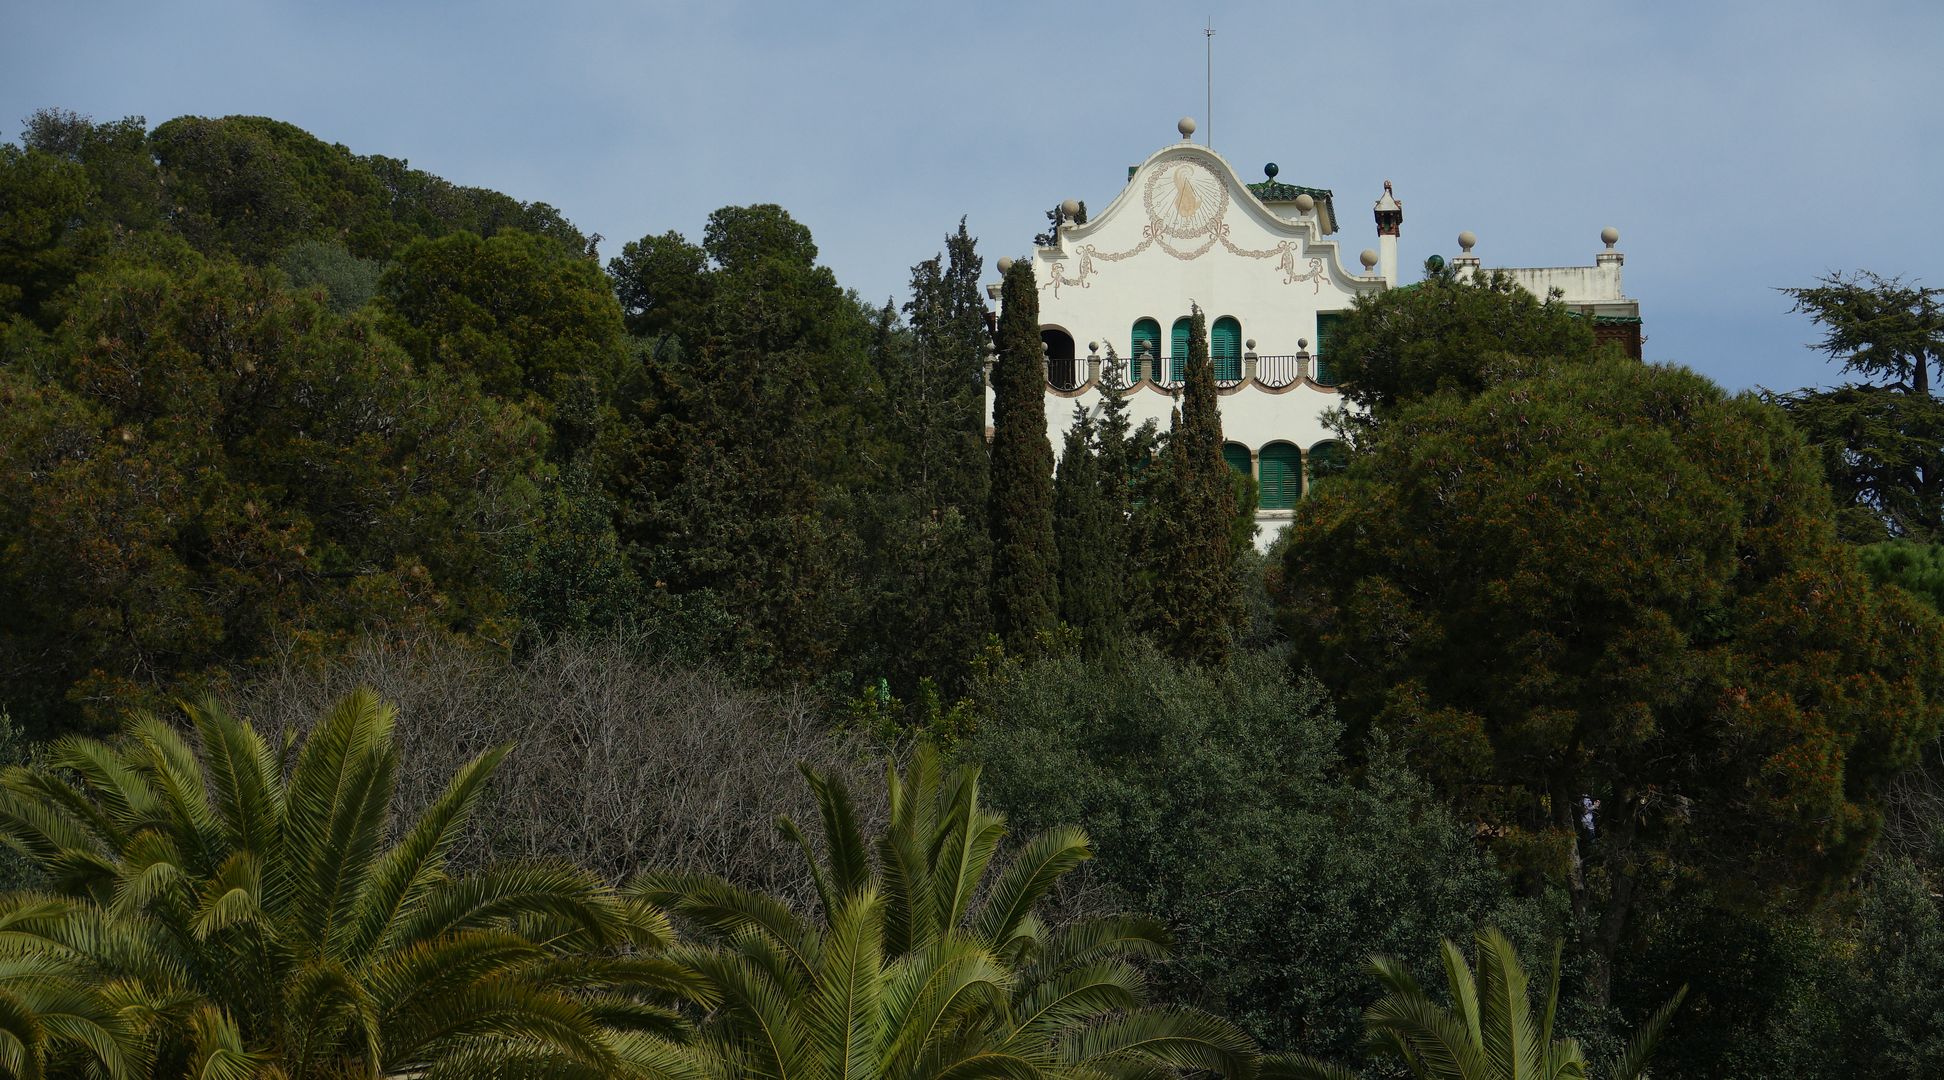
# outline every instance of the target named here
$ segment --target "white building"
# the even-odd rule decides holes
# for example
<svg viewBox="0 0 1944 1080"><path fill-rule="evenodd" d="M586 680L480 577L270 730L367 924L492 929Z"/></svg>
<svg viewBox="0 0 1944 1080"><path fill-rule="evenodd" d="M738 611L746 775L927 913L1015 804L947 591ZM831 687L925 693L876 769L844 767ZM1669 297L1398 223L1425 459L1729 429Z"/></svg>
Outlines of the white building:
<svg viewBox="0 0 1944 1080"><path fill-rule="evenodd" d="M1097 407L1110 353L1122 361L1135 424L1154 417L1165 430L1182 382L1191 303L1205 312L1229 461L1259 481L1258 543L1266 548L1304 491L1310 467L1341 451L1320 418L1339 401L1330 369L1331 325L1359 294L1383 291L1398 284L1397 243L1404 213L1387 180L1373 208L1378 247L1344 260L1331 192L1281 183L1272 164L1266 181L1247 185L1221 155L1190 140L1195 124L1184 118L1181 141L1160 149L1130 171L1126 185L1112 203L1084 224L1061 224L1054 245L1033 251L1047 361L1049 437L1057 449L1072 419L1073 403ZM1596 321L1598 331L1639 355L1638 304L1623 294L1616 232L1603 232L1607 247L1592 266L1507 271L1538 296L1558 287L1564 302ZM1468 232L1455 265L1462 274L1477 270Z"/></svg>

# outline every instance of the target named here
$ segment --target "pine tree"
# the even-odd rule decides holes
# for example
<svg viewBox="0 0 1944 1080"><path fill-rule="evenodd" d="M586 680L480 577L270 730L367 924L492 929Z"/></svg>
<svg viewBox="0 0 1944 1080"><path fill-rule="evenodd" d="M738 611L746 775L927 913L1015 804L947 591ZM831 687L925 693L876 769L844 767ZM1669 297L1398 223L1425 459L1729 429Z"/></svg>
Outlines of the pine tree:
<svg viewBox="0 0 1944 1080"><path fill-rule="evenodd" d="M1163 648L1180 658L1212 665L1226 663L1234 630L1241 618L1241 596L1233 570L1236 508L1231 470L1221 455L1222 439L1216 391L1208 349L1205 317L1198 306L1193 311L1189 356L1181 409L1175 417L1150 507L1152 554L1160 568L1153 578L1149 625Z"/></svg>
<svg viewBox="0 0 1944 1080"><path fill-rule="evenodd" d="M1011 267L1004 279L998 335L998 355L993 374L995 400L988 521L992 547L992 609L995 628L1008 650L1031 654L1040 635L1056 627L1058 592L1055 567L1057 556L1053 524L1053 454L1046 433L1044 371L1038 325L1037 283L1030 263L1022 260Z"/></svg>

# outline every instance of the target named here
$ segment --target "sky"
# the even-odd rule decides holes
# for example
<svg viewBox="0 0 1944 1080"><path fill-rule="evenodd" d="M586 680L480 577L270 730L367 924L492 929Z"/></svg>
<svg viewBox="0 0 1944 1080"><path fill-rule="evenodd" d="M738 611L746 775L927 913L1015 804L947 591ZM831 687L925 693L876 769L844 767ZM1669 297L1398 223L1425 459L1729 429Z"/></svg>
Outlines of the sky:
<svg viewBox="0 0 1944 1080"><path fill-rule="evenodd" d="M808 226L839 280L873 301L905 295L910 266L932 255L963 215L988 259L1026 252L1047 208L1070 196L1104 209L1125 182L1126 169L1172 140L1184 114L1249 181L1273 160L1283 181L1333 189L1345 251L1376 245L1369 206L1389 178L1406 209L1399 260L1409 281L1428 254L1456 255L1459 231L1475 231L1486 266L1590 265L1605 225L1620 230L1627 291L1641 302L1648 360L1684 363L1735 389L1829 384L1840 374L1810 347L1817 330L1777 289L1863 269L1944 286L1944 1L1522 0L1039 1L947 4L730 0L519 3L10 0L0 40L0 139L14 141L27 114L49 106L96 117L267 114L361 153L394 155L450 180L553 204L615 255L625 241L674 229L696 240L715 207L775 201Z"/></svg>

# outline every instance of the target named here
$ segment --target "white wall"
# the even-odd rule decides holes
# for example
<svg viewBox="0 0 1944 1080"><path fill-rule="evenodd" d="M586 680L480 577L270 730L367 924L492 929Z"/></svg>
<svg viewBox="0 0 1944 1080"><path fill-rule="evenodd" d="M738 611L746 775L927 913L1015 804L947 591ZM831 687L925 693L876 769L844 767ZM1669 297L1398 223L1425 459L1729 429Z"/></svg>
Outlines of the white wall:
<svg viewBox="0 0 1944 1080"><path fill-rule="evenodd" d="M1382 277L1355 274L1344 267L1336 241L1322 237L1315 213L1284 218L1261 204L1224 159L1205 147L1184 141L1162 149L1143 163L1114 202L1084 225L1063 227L1057 245L1035 251L1032 262L1040 286L1040 325L1067 330L1084 358L1090 342L1099 342L1103 360L1111 347L1124 363L1131 358L1132 325L1144 316L1156 320L1166 354L1173 322L1198 302L1210 325L1223 316L1235 318L1259 355L1297 355L1301 339L1315 347L1317 313L1347 309L1356 294L1383 290ZM1247 446L1253 454L1271 442L1287 441L1305 450L1331 436L1320 416L1340 402L1335 392L1302 382L1279 391L1248 383L1222 393L1220 403L1225 440ZM1057 453L1077 405L1098 409L1101 392L1091 388L1075 394L1050 392L1046 400L1049 437ZM1178 399L1153 383L1141 383L1130 392L1130 416L1135 425L1152 418L1165 431ZM1258 545L1266 548L1289 517L1289 511L1264 511L1259 517ZM1196 214L1183 218L1176 171L1191 181Z"/></svg>

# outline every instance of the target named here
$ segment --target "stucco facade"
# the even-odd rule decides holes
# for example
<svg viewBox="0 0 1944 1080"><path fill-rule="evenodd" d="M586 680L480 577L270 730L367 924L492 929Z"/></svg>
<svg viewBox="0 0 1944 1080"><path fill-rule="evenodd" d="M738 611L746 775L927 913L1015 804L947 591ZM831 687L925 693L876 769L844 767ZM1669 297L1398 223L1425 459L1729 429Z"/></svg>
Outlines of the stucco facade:
<svg viewBox="0 0 1944 1080"><path fill-rule="evenodd" d="M1336 234L1335 208L1329 191L1280 184L1274 177L1251 188L1219 153L1189 140L1194 125L1183 120L1184 139L1157 151L1134 169L1116 199L1085 223L1059 225L1054 245L1037 248L1030 257L1040 288L1040 321L1047 352L1049 437L1057 449L1078 405L1097 409L1112 363L1137 378L1127 391L1135 423L1154 418L1165 430L1180 386L1176 354L1186 354L1175 325L1198 303L1210 325L1223 426L1232 463L1241 468L1244 458L1265 492L1256 542L1265 548L1288 519L1303 488L1307 462L1331 454L1335 445L1321 417L1340 400L1329 373L1329 318L1351 307L1356 295L1382 291L1397 282L1397 238L1404 212L1387 183L1373 208L1376 234L1372 248L1348 253ZM1637 354L1638 306L1621 291L1619 252L1608 250L1594 267L1512 270L1514 277L1540 296L1556 286L1577 310L1635 332ZM1461 273L1478 267L1467 251L1455 261Z"/></svg>

